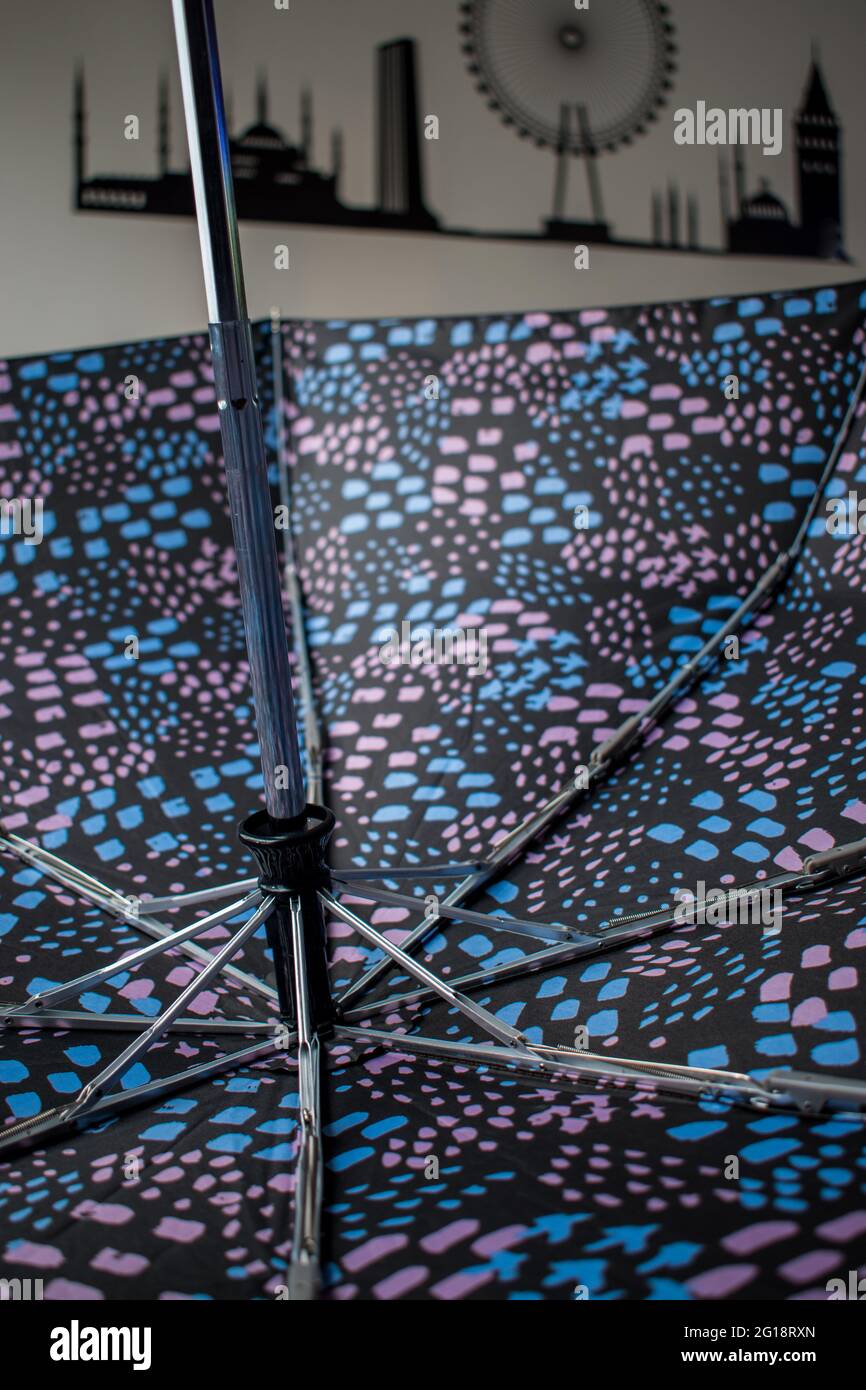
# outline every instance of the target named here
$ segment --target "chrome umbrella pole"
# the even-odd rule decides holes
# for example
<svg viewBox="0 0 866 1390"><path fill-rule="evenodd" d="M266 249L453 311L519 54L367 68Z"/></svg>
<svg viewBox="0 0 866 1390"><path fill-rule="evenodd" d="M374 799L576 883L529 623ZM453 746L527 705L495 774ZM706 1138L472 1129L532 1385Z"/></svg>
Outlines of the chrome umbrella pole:
<svg viewBox="0 0 866 1390"><path fill-rule="evenodd" d="M304 813L305 799L277 557L274 520L243 275L212 0L172 0L207 302L210 334L239 585L268 812L275 822L298 822Z"/></svg>
<svg viewBox="0 0 866 1390"><path fill-rule="evenodd" d="M275 535L275 526L242 265L218 49L212 0L173 0L173 12L201 251L230 510L267 810L246 818L240 836L259 858L261 887L267 875L278 904L266 931L274 960L281 1014L286 1021L293 1017L290 917L280 886L285 886L299 837L304 840L309 821L299 747ZM321 938L317 946L315 995L321 1002L323 990L324 930L317 912ZM257 851L266 844L267 868Z"/></svg>
<svg viewBox="0 0 866 1390"><path fill-rule="evenodd" d="M239 836L259 862L259 888L274 909L268 928L282 1020L297 1019L301 1102L295 1222L290 1278L292 1298L314 1298L319 1287L319 1233L322 1181L319 1111L319 1034L331 1032L334 1009L327 969L325 930L317 889L330 883L324 854L335 821L317 802L321 794L320 741L313 711L311 680L306 650L300 589L289 543L286 570L304 694L310 800L308 805L300 756L270 490L242 268L212 0L172 0L202 259L227 483L267 809L253 814L242 823ZM288 503L284 450L280 449L281 491Z"/></svg>

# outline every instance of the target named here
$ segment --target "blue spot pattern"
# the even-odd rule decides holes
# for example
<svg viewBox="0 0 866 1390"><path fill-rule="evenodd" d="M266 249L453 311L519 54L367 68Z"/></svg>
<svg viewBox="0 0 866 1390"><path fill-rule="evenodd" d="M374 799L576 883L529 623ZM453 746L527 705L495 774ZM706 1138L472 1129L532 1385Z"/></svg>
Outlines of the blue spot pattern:
<svg viewBox="0 0 866 1390"><path fill-rule="evenodd" d="M848 284L835 289L620 309L441 319L286 324L284 345L297 529L316 684L328 741L327 796L338 817L334 862L388 866L478 855L548 796L720 626L798 528L843 419L862 360L866 290ZM6 363L0 375L0 477L9 496L37 486L46 506L43 544L0 539L0 767L3 822L128 892L168 893L248 873L235 825L260 800L257 762L206 340L197 336ZM843 1117L755 1116L719 1103L679 1103L617 1089L579 1093L376 1052L329 1065L325 1121L327 1290L335 1298L570 1299L577 1284L599 1299L822 1298L827 1278L866 1259L866 1147L861 1126ZM669 901L678 888L735 884L801 865L808 853L864 834L864 538L829 536L819 514L804 557L778 603L750 623L737 658L721 662L619 773L585 800L475 905L491 912L587 925ZM295 1072L284 1063L249 1067L0 1170L3 1276L43 1275L47 1297L271 1298L285 1281L297 1107ZM688 927L590 962L571 962L474 992L489 1009L540 1039L569 1043L584 1025L597 1052L766 1073L783 1065L863 1075L860 952L866 945L864 884L857 878L787 902L779 935L735 923ZM4 1001L130 950L140 938L3 855L0 859L0 931ZM9 1121L58 1103L115 1054L113 1035L36 1032L0 1042L0 1113ZM417 626L483 625L489 635L488 669L384 667L377 654L386 631L406 620ZM173 956L115 976L81 999L81 1008L154 1017L193 976L187 960ZM520 936L456 923L440 927L421 954L447 977L520 958L535 948ZM166 1040L123 1080L127 1087L215 1055L215 1040ZM339 923L330 924L334 987L353 980L375 955ZM195 1003L203 1017L264 1017L262 1003L224 980ZM862 409L827 495L843 496L866 478ZM440 1005L423 1012L423 1030L458 1040L470 1036L462 1018ZM397 935L415 923L412 913L366 905L369 920ZM271 446L267 326L257 326L256 341ZM262 975L269 966L261 934L239 962ZM389 1027L418 1023L419 1010L389 1014ZM130 373L143 384L138 401L123 393ZM740 378L739 400L723 397L729 375Z"/></svg>

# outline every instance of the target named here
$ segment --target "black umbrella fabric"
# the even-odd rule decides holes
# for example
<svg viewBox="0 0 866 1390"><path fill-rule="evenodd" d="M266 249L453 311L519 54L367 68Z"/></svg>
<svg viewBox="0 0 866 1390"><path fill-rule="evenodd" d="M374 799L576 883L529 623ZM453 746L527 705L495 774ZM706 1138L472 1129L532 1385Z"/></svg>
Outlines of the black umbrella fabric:
<svg viewBox="0 0 866 1390"><path fill-rule="evenodd" d="M530 1040L616 1059L746 1073L759 1080L787 1069L835 1079L864 1077L858 953L866 944L862 878L802 881L811 858L865 836L863 697L866 633L856 492L866 460L857 394L863 363L866 288L840 288L656 306L476 318L285 324L282 342L294 533L325 752L325 799L338 818L330 854L344 905L436 970ZM235 828L261 794L207 341L195 337L7 362L0 401L2 496L41 499L43 539L18 533L2 541L0 975L6 1005L141 945L136 925L100 910L12 853L22 838L76 865L109 893L157 897L251 876ZM751 1110L724 1098L672 1098L619 1083L575 1085L406 1054L375 1041L332 1051L325 1070L325 1294L335 1298L816 1298L866 1260L863 1126L852 1114ZM291 1062L250 1064L0 1168L3 1276L41 1278L49 1299L283 1297L291 1236L298 1079ZM118 1049L97 1018L114 1010L152 1021L195 976L196 962L176 953L105 981L80 1000L94 1027L6 1031L0 1053L0 1104L10 1125L73 1095ZM378 953L335 913L329 929L332 983L347 1022L459 1041L489 1041L395 966L380 971ZM443 914L449 880L339 882L339 872L475 861L558 792L572 789L559 819L467 906L480 913L586 933L567 947ZM700 676L601 779L587 779L593 753L699 653L793 545L806 518L809 536L774 600L757 605ZM204 1019L267 1020L269 965L263 928L187 1011ZM222 1043L179 1033L149 1052L123 1080L127 1088L220 1055ZM746 921L711 896L788 874L796 886ZM630 941L630 922L696 898L703 911ZM275 447L270 325L257 326L256 349ZM224 945L232 927L219 920L198 944Z"/></svg>

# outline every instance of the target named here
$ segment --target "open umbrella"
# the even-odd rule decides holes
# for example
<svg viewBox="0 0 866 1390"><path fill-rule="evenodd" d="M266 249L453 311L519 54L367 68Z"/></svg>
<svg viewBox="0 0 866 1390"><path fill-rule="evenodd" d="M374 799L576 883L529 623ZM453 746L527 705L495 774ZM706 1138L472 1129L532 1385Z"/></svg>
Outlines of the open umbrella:
<svg viewBox="0 0 866 1390"><path fill-rule="evenodd" d="M861 532L854 484L862 467L864 286L610 311L248 328L211 10L206 0L174 0L208 299L217 411L204 340L143 344L9 363L4 469L14 491L44 500L44 541L15 537L4 573L4 942L3 1084L10 1118L0 1140L9 1273L47 1276L49 1296L315 1296L321 1283L337 1297L821 1296L827 1276L862 1252L863 1101L856 998L863 901ZM270 365L279 505L269 494L253 355ZM274 536L281 538L304 739L297 737ZM237 575L215 443L221 428ZM266 806L233 825L262 789Z"/></svg>

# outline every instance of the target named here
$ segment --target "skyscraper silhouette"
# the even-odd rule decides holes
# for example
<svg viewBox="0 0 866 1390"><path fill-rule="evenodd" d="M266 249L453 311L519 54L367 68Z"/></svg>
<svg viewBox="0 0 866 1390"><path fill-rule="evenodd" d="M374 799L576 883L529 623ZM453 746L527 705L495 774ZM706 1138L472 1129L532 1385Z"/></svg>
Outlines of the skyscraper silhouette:
<svg viewBox="0 0 866 1390"><path fill-rule="evenodd" d="M86 176L86 117L84 75L83 68L78 67L75 72L73 92L73 126L74 172L76 188L80 187Z"/></svg>
<svg viewBox="0 0 866 1390"><path fill-rule="evenodd" d="M167 75L163 73L160 77L158 93L158 163L159 177L163 177L168 173L170 152L169 100Z"/></svg>
<svg viewBox="0 0 866 1390"><path fill-rule="evenodd" d="M380 46L378 53L378 109L379 207L381 212L417 226L436 227L436 220L425 206L420 141L414 40L400 39Z"/></svg>

